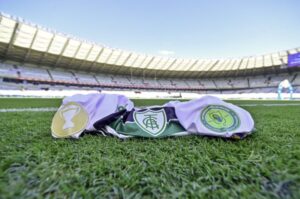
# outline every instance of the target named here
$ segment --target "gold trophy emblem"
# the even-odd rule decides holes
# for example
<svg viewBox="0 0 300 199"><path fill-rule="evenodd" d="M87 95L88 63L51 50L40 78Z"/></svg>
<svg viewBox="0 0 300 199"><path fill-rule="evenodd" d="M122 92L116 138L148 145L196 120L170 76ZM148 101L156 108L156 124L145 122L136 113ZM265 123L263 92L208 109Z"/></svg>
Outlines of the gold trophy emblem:
<svg viewBox="0 0 300 199"><path fill-rule="evenodd" d="M88 118L89 118L87 113L81 105L74 102L69 102L61 107L56 113L53 118L51 128L53 136L56 137L61 138L68 137L75 134L82 132L86 127L88 123Z"/></svg>
<svg viewBox="0 0 300 199"><path fill-rule="evenodd" d="M77 115L80 111L80 107L79 107L75 105L70 105L66 107L65 108L64 106L60 112L61 117L63 118L65 122L63 126L63 130L70 129L68 128L73 128L75 125L72 120L76 114Z"/></svg>

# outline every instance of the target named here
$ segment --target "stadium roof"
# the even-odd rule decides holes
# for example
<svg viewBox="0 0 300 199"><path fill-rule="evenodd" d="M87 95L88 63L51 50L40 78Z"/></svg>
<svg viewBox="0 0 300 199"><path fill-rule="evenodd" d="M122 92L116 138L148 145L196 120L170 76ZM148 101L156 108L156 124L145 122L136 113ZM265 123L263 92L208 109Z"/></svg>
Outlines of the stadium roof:
<svg viewBox="0 0 300 199"><path fill-rule="evenodd" d="M251 74L259 73L262 71L268 71L281 70L283 66L287 64L287 55L300 52L300 48L296 48L285 51L277 52L258 56L230 59L188 59L164 57L149 55L111 48L98 44L76 38L72 36L60 33L32 24L28 23L21 19L12 17L4 14L0 14L0 57L3 59L8 59L25 63L30 63L61 68L65 68L95 72L142 75L150 76L173 77L203 77Z"/></svg>

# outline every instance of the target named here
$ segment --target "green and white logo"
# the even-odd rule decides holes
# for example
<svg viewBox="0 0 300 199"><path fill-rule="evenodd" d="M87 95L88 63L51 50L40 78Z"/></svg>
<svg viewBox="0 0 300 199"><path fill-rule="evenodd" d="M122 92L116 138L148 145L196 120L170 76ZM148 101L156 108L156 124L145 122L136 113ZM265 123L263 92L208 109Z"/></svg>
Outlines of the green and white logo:
<svg viewBox="0 0 300 199"><path fill-rule="evenodd" d="M209 129L216 132L221 133L235 130L236 129L240 126L240 120L237 114L232 110L227 107L220 105L209 105L202 110L200 118L204 126Z"/></svg>
<svg viewBox="0 0 300 199"><path fill-rule="evenodd" d="M165 111L163 109L159 110L153 110L147 109L147 110L140 112L138 112L138 111L134 113L134 120L139 127L144 131L147 133L152 135L153 136L157 136L164 132L167 124L167 120Z"/></svg>

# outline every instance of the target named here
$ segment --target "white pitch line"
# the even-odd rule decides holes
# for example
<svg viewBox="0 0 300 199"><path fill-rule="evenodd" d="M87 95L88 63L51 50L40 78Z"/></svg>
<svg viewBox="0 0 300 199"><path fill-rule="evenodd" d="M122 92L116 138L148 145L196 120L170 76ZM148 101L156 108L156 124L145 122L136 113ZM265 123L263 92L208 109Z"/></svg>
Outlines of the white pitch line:
<svg viewBox="0 0 300 199"><path fill-rule="evenodd" d="M300 106L300 103L291 103L287 104L240 104L236 106L240 106L244 107L243 106L247 107L256 106L272 106L270 107L275 106L280 106L278 107L283 106Z"/></svg>
<svg viewBox="0 0 300 199"><path fill-rule="evenodd" d="M16 108L4 109L0 109L0 113L11 112L53 112L58 110L58 108L56 107L44 107L40 108ZM278 107L283 106L300 106L300 103L292 103L288 104L240 104L236 106L245 107L263 106L271 106L269 107L276 106Z"/></svg>
<svg viewBox="0 0 300 199"><path fill-rule="evenodd" d="M42 108L18 108L4 109L0 109L0 112L50 112L57 111L58 108L54 107L47 107L49 108L44 107Z"/></svg>

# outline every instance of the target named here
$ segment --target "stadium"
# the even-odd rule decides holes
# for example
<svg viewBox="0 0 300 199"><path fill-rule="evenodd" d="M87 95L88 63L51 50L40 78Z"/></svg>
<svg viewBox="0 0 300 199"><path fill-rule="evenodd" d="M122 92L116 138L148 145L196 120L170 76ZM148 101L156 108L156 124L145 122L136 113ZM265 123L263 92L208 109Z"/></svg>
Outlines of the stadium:
<svg viewBox="0 0 300 199"><path fill-rule="evenodd" d="M277 93L277 88L280 82L286 79L290 81L294 87L294 92L299 94L300 79L299 68L291 68L287 66L288 55L300 52L300 48L296 48L263 55L240 58L216 60L210 59L188 59L163 57L139 54L118 49L114 49L79 40L61 33L53 33L37 26L16 20L8 16L1 15L1 44L0 48L1 60L1 90L63 90L67 89L82 90L120 90L182 92L194 92L200 94L243 94L234 96L242 98L244 93L247 98L267 98L274 99L274 95L264 95L268 93ZM47 96L52 96L51 91ZM264 93L263 96L257 93ZM251 93L255 95L246 95ZM294 95L299 98L298 94Z"/></svg>
<svg viewBox="0 0 300 199"><path fill-rule="evenodd" d="M298 43L288 49L271 52L264 54L230 58L210 59L195 59L158 55L153 55L110 47L47 28L47 24L34 24L23 19L4 13L0 13L0 108L1 128L0 198L33 197L112 198L171 198L299 198L300 174L300 136L299 118L300 114L300 48ZM121 94L131 99L137 107L161 105L171 100L187 101L209 95L218 97L245 109L252 115L255 122L255 133L240 141L191 135L183 137L155 139L147 138L132 138L122 141L110 136L104 136L86 133L80 140L68 139L55 139L51 137L51 122L64 97L90 93Z"/></svg>

